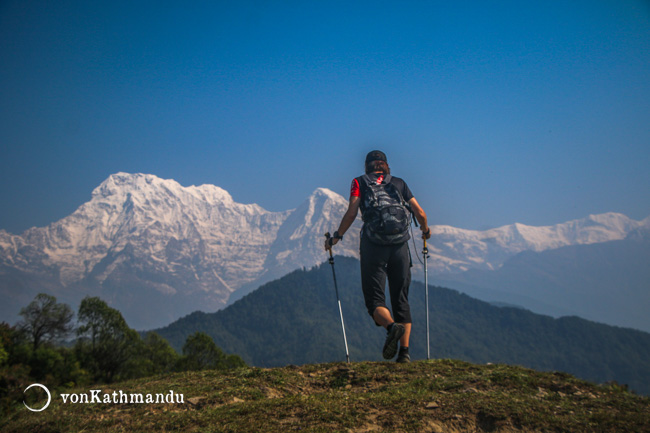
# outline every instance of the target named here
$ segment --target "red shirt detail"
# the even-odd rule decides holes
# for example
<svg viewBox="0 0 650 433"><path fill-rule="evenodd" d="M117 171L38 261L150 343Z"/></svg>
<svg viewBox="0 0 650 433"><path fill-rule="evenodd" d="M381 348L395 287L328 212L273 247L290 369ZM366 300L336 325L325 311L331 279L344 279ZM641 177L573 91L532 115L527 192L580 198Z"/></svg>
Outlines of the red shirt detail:
<svg viewBox="0 0 650 433"><path fill-rule="evenodd" d="M359 184L357 179L355 177L352 182L351 186L350 195L352 197L360 197L360 189ZM382 173L377 179L377 184L381 184L383 182L384 176Z"/></svg>
<svg viewBox="0 0 650 433"><path fill-rule="evenodd" d="M360 197L360 189L359 184L357 178L353 179L351 186L350 195L352 197Z"/></svg>

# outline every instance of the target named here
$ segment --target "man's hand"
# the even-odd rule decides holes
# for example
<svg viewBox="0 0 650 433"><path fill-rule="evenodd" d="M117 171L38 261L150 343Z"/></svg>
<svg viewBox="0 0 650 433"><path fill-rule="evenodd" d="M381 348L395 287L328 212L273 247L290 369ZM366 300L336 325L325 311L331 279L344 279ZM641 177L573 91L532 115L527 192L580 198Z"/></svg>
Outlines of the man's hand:
<svg viewBox="0 0 650 433"><path fill-rule="evenodd" d="M431 235L431 231L429 227L426 227L426 231L423 227L422 230L422 237L425 241L426 240L430 239Z"/></svg>
<svg viewBox="0 0 650 433"><path fill-rule="evenodd" d="M326 235L327 239L325 243L325 250L331 250L331 247L337 243L342 239L342 235L347 231L354 222L358 213L359 209L360 199L359 197L351 196L349 200L348 208L346 212L343 217L338 229L334 234L334 235L331 239L328 232ZM341 234L339 237L339 232Z"/></svg>
<svg viewBox="0 0 650 433"><path fill-rule="evenodd" d="M337 238L329 237L331 238L327 238L325 242L325 250L329 250L333 247L332 246L339 242L339 239Z"/></svg>
<svg viewBox="0 0 650 433"><path fill-rule="evenodd" d="M330 250L332 246L336 244L340 240L342 240L342 235L339 235L339 231L335 231L333 236L330 236L329 232L325 234L326 238L325 247L326 250Z"/></svg>

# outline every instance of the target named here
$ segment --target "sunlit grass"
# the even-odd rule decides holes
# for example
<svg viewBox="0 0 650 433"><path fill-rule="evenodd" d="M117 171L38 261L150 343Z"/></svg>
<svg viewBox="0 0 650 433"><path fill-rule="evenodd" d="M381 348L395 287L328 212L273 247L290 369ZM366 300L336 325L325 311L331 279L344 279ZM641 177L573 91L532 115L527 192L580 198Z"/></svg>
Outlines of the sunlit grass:
<svg viewBox="0 0 650 433"><path fill-rule="evenodd" d="M500 430L584 432L589 431L650 431L650 399L635 395L617 385L597 386L565 374L547 373L506 365L475 365L455 360L436 360L400 365L389 363L320 364L269 369L247 367L227 372L209 371L178 373L90 388L106 391L119 390L144 393L174 392L183 394L185 404L65 404L55 395L50 408L39 414L19 409L2 427L2 432L26 432L91 431L95 432L212 431L217 432L358 431L436 431L452 427L457 431L496 431ZM88 392L87 388L70 392Z"/></svg>

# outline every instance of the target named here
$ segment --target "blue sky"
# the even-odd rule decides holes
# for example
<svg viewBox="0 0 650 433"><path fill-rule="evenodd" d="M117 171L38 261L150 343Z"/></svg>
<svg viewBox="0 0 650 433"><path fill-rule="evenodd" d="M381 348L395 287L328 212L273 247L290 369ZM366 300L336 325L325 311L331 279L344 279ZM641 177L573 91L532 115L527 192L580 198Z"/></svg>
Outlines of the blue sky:
<svg viewBox="0 0 650 433"><path fill-rule="evenodd" d="M31 226L44 226L73 212L107 176L118 171L151 173L186 185L211 183L227 189L239 203L256 203L272 211L296 208L316 187L327 187L346 196L351 179L361 173L365 153L376 148L386 151L393 173L405 179L429 215L430 223L480 229L514 223L546 225L613 210L641 220L650 214L650 2L646 0L532 1L268 2L172 1L4 1L0 5L0 227L16 234Z"/></svg>

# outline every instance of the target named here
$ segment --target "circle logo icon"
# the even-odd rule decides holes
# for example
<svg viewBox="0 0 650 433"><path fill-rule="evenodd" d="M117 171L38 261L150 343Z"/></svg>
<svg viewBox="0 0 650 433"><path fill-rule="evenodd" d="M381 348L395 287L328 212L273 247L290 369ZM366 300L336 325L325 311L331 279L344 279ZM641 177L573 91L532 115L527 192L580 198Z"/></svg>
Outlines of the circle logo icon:
<svg viewBox="0 0 650 433"><path fill-rule="evenodd" d="M24 404L27 409L33 412L40 412L46 409L49 405L51 401L51 395L48 389L48 388L41 384L36 383L27 387L24 392L28 390L33 387L39 387L43 389L47 393L48 397L47 404L46 402L45 406L40 409L34 409L30 407L23 401Z"/></svg>

